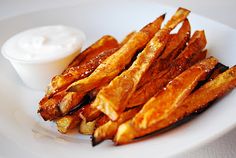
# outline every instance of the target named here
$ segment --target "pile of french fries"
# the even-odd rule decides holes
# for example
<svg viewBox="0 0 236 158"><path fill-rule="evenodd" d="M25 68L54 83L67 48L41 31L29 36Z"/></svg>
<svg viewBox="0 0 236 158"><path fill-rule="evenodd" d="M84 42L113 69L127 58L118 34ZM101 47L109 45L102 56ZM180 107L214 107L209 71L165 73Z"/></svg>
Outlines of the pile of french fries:
<svg viewBox="0 0 236 158"><path fill-rule="evenodd" d="M55 121L58 129L61 133L67 133L74 129L78 129L81 134L92 134L92 144L95 145L107 139L112 139L115 144L127 144L135 139L159 130L164 129L209 106L215 100L225 94L236 86L236 65L230 68L220 63L216 58L211 56L206 58L207 50L204 50L207 42L203 29L196 31L191 35L191 27L187 17L190 11L180 7L166 24L162 26L166 15L162 15L144 27L139 31L130 33L120 44L113 36L105 35L77 56L63 73L52 78L45 95L40 102L38 111L45 120ZM176 33L172 33L175 28L178 24L182 25Z"/></svg>

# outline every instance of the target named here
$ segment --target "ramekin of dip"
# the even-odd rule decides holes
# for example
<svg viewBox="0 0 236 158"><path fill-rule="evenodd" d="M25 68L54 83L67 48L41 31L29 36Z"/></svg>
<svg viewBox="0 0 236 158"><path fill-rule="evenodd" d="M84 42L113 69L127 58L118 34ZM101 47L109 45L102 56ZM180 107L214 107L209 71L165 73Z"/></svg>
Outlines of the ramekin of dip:
<svg viewBox="0 0 236 158"><path fill-rule="evenodd" d="M66 26L60 25L54 25L52 26L46 26L30 29L19 33L15 35L6 41L3 45L1 50L4 57L9 60L21 78L25 85L31 88L39 90L45 90L47 86L50 82L51 78L57 74L60 74L77 55L80 51L85 40L85 34L80 30Z"/></svg>

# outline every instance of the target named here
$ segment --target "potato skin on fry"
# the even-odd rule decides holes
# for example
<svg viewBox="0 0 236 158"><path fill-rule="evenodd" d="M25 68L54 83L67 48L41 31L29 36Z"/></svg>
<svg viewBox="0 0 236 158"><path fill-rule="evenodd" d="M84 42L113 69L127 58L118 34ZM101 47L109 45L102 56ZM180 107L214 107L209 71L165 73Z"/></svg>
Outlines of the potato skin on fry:
<svg viewBox="0 0 236 158"><path fill-rule="evenodd" d="M130 142L134 138L142 136L156 130L156 125L159 121L163 120L167 117L177 108L181 105L184 100L190 93L194 88L197 85L198 81L205 77L210 70L212 70L217 63L217 59L211 57L204 60L185 71L170 82L162 92L153 97L146 103L144 105L140 112L131 120L121 125L118 129L118 131L115 137L115 142L118 144L122 144Z"/></svg>

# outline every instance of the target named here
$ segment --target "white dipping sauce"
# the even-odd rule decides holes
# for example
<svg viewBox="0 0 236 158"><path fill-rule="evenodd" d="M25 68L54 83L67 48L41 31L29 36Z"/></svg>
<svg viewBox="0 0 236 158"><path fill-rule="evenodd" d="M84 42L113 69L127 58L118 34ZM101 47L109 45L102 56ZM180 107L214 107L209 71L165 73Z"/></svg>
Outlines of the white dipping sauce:
<svg viewBox="0 0 236 158"><path fill-rule="evenodd" d="M47 26L30 29L15 35L5 42L2 48L2 52L3 56L9 60L21 78L25 85L34 89L43 90L49 84L52 77L56 75L61 73L68 65L79 53L85 40L85 36L83 32L79 30L70 27L59 25L53 26Z"/></svg>
<svg viewBox="0 0 236 158"><path fill-rule="evenodd" d="M14 59L32 62L33 61L44 61L61 58L80 49L85 38L84 34L80 31L76 29L70 27L59 25L53 26L46 26L32 29L19 33L12 37L6 42L4 46L3 51L4 56Z"/></svg>

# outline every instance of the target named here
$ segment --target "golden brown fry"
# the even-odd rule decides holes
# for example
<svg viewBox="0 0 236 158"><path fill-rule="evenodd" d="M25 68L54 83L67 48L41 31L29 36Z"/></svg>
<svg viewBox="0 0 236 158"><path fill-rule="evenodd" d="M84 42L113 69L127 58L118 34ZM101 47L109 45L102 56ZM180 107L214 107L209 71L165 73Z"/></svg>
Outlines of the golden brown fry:
<svg viewBox="0 0 236 158"><path fill-rule="evenodd" d="M188 41L189 41L191 29L190 26L189 21L186 19L177 33L178 34L171 34L171 36L167 44L166 43L166 47L160 57L156 59L155 60L150 67L145 73L142 77L138 84L136 89L138 89L155 78L156 74L158 74L163 70L167 68L173 61L176 57L183 49Z"/></svg>
<svg viewBox="0 0 236 158"><path fill-rule="evenodd" d="M110 119L107 115L102 115L96 120L96 124L95 127L97 128L101 126L111 120Z"/></svg>
<svg viewBox="0 0 236 158"><path fill-rule="evenodd" d="M52 120L61 116L61 113L57 105L58 105L64 96L65 96L66 92L65 91L61 91L63 92L60 92L56 94L51 98L49 99L46 97L42 98L39 104L39 108L38 113L40 113L40 114L45 121L50 120Z"/></svg>
<svg viewBox="0 0 236 158"><path fill-rule="evenodd" d="M114 53L118 48L118 45L117 47L109 49L102 52L96 56L86 63L81 63L81 65L69 68L63 74L55 76L52 80L47 93L46 95L47 97L51 97L54 94L59 91L65 90L68 86L76 80L82 79L90 75L97 67L99 65L108 57Z"/></svg>
<svg viewBox="0 0 236 158"><path fill-rule="evenodd" d="M168 59L172 60L182 51L186 44L189 40L191 33L191 27L189 22L188 19L185 19L182 25L177 34L175 34L167 45L163 53L160 57L160 59Z"/></svg>
<svg viewBox="0 0 236 158"><path fill-rule="evenodd" d="M60 102L57 105L62 115L65 115L66 114L80 103L84 97L84 94L79 93L75 92L67 92Z"/></svg>
<svg viewBox="0 0 236 158"><path fill-rule="evenodd" d="M227 92L235 87L236 87L236 66L234 66L232 67L221 74L217 75L214 79L208 82L202 86L188 97L184 101L182 105L177 109L175 113L179 115L179 116L183 116L183 112L185 111L187 115L192 113L198 110L199 109L204 108L207 104L208 103L222 96Z"/></svg>
<svg viewBox="0 0 236 158"><path fill-rule="evenodd" d="M112 139L116 133L119 126L121 124L129 120L137 114L141 108L141 105L140 107L136 107L128 110L122 113L117 121L111 121L111 120L100 126L95 130L92 138L92 142L93 146L94 146L100 143L101 142L106 139Z"/></svg>
<svg viewBox="0 0 236 158"><path fill-rule="evenodd" d="M95 128L96 120L88 122L87 122L86 118L85 118L82 116L81 115L82 121L79 126L79 131L81 134L90 135L94 133Z"/></svg>
<svg viewBox="0 0 236 158"><path fill-rule="evenodd" d="M132 36L121 48L112 55L105 60L102 64L100 64L97 68L90 76L86 78L73 83L68 89L68 91L88 92L89 91L99 86L104 83L108 83L110 81L124 69L127 64L129 64L132 58L137 51L138 50L144 47L149 40L153 37L155 33L159 30L163 20L164 20L164 15L160 16L162 17L157 18L154 22L149 24L140 31L135 33Z"/></svg>
<svg viewBox="0 0 236 158"><path fill-rule="evenodd" d="M119 46L117 42L113 37L109 36L104 36L90 47L84 51L85 55L78 56L78 57L74 62L80 63L79 66L67 68L62 74L54 77L51 82L51 87L48 91L44 98L40 101L39 105L40 107L39 111L44 120L52 120L57 118L60 116L65 114L77 105L81 101L85 94L73 93L66 92L65 89L68 85L76 79L80 79L85 77L91 74L94 69L103 61L109 56L115 52Z"/></svg>
<svg viewBox="0 0 236 158"><path fill-rule="evenodd" d="M152 63L155 59L155 58L159 57L167 42L169 38L169 34L171 30L181 22L186 19L187 15L188 15L189 11L179 9L172 18L171 18L167 24L170 27L164 27L165 29L159 30L149 42L142 52L138 56L137 58L130 67L130 68L122 73L110 82L109 85L100 90L95 100L92 105L92 106L97 108L110 117L111 120L118 120L119 114L125 110L127 103L129 99L132 95L136 88L140 80L143 75L148 69Z"/></svg>
<svg viewBox="0 0 236 158"><path fill-rule="evenodd" d="M100 111L96 109L91 107L91 104L88 104L86 105L80 109L71 114L64 116L57 120L56 121L57 127L59 132L66 133L70 130L74 128L79 125L79 124L81 120L81 116L84 118L82 119L86 119L86 122L91 122L95 120L101 113Z"/></svg>
<svg viewBox="0 0 236 158"><path fill-rule="evenodd" d="M81 53L70 63L68 67L65 71L65 73L68 69L69 68L77 66L81 64L87 63L88 62L93 58L97 56L101 52L109 50L114 48L119 47L119 44L117 40L113 37L109 35L104 35L94 43Z"/></svg>
<svg viewBox="0 0 236 158"><path fill-rule="evenodd" d="M81 53L76 57L62 74L54 77L51 82L46 93L46 96L50 96L54 94L55 92L60 91L64 89L70 84L77 79L77 80L86 77L93 72L93 71L98 65L97 66L98 59L107 57L108 56L112 54L114 51L114 49L117 49L119 46L119 44L115 38L111 36L107 35L105 35ZM110 51L108 50L113 50L113 51ZM99 56L99 58L96 57ZM105 59L100 59L103 60Z"/></svg>
<svg viewBox="0 0 236 158"><path fill-rule="evenodd" d="M135 33L135 31L130 33L121 41L120 46L122 46L129 41L129 40Z"/></svg>
<svg viewBox="0 0 236 158"><path fill-rule="evenodd" d="M127 107L132 107L146 103L152 96L162 91L163 88L173 79L191 66L205 58L206 56L207 51L203 51L203 52L196 53L196 54L191 57L190 57L187 59L179 59L175 61L174 62L169 68L161 72L160 74L156 75L156 78L150 81L135 91L135 92L130 99L128 104ZM143 97L138 97L141 96Z"/></svg>
<svg viewBox="0 0 236 158"><path fill-rule="evenodd" d="M205 108L208 104L210 102L224 95L229 91L236 87L236 66L234 66L216 77L216 78L208 82L186 98L182 104L168 116L165 119L161 120L154 125L155 130L159 130L163 128L167 127L172 124L195 112L200 109ZM132 129L127 126L126 130L130 132L131 133L133 132ZM125 126L122 127L125 128Z"/></svg>
<svg viewBox="0 0 236 158"><path fill-rule="evenodd" d="M56 120L57 128L59 132L64 134L71 130L72 129L76 128L79 124L81 122L81 118L79 117L77 116L79 115L67 115L65 116L60 118Z"/></svg>
<svg viewBox="0 0 236 158"><path fill-rule="evenodd" d="M131 107L143 104L147 101L155 94L161 91L162 88L170 81L175 77L192 65L198 61L200 60L194 60L196 59L191 57L198 52L199 52L205 47L206 43L204 31L196 31L191 38L189 43L187 47L181 52L177 59L175 59L173 63L165 70L161 71L155 70L151 73L152 78L147 80L149 81L147 83L145 80L141 80L141 81L137 87L138 87L129 100L128 105L126 106ZM205 56L206 52L204 54L200 53L200 57L198 57L198 59L202 59L206 57Z"/></svg>
<svg viewBox="0 0 236 158"><path fill-rule="evenodd" d="M185 71L170 82L168 84L165 89L161 92L153 97L146 103L145 103L143 107L138 114L136 114L134 118L127 122L121 125L118 129L118 131L115 137L115 142L118 144L124 144L130 142L134 138L139 137L152 132L156 130L156 123L164 119L170 115L173 111L181 105L184 100L190 93L197 84L199 80L202 80L208 74L210 70L212 70L218 61L214 57L210 57L193 66Z"/></svg>

